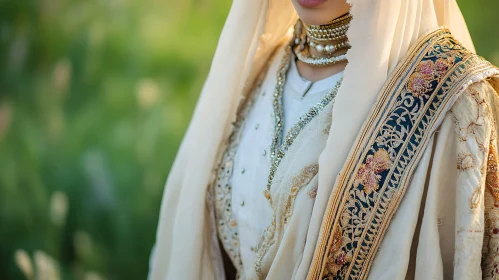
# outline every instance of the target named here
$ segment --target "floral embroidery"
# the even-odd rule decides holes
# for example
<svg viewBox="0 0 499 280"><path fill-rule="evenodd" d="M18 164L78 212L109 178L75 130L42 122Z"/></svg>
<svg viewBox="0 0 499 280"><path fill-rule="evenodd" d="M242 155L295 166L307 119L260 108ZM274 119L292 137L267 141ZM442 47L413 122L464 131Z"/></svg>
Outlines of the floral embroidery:
<svg viewBox="0 0 499 280"><path fill-rule="evenodd" d="M438 76L443 76L453 65L454 64L452 59L454 59L451 57L446 58L448 59L441 58L437 59L435 63L435 74Z"/></svg>
<svg viewBox="0 0 499 280"><path fill-rule="evenodd" d="M344 245L344 238L340 228L336 227L333 232L332 237L330 248L328 255L325 269L323 275L324 277L328 277L330 275L334 275L336 276L341 269L343 265L347 264L347 263L351 262L352 258L352 252L350 251L346 253L339 249Z"/></svg>
<svg viewBox="0 0 499 280"><path fill-rule="evenodd" d="M468 153L461 153L458 155L457 164L457 169L460 171L462 171L474 168L476 164L475 163L475 159L474 159L472 154Z"/></svg>
<svg viewBox="0 0 499 280"><path fill-rule="evenodd" d="M494 157L495 150L492 145L485 145L486 138L483 134L484 126L493 121L490 117L490 109L484 95L481 90L477 90L477 85L471 85L467 90L467 101L461 105L457 106L451 110L453 113L457 137L459 141L457 145L463 145L467 148L457 155L457 169L461 172L469 170L479 169L481 175L487 178L491 178L496 175L488 172L487 168L494 168L495 156ZM483 196L482 181L474 189L469 199L469 206L470 210L477 209L481 206ZM499 186L495 187L491 184L490 187L487 179L486 180L487 189L494 195L494 189L496 193L495 195L499 198ZM469 149L470 145L474 147L478 147L480 154L473 154ZM486 162L487 154L489 160ZM453 110L459 110L455 113Z"/></svg>
<svg viewBox="0 0 499 280"><path fill-rule="evenodd" d="M479 139L477 132L481 128L483 124L485 119L490 119L490 109L486 101L474 87L469 87L469 93L476 104L476 117L470 122L466 126L461 126L460 122L454 114L454 118L456 127L456 132L459 140L465 142L469 139L474 139L479 148L481 152L486 152L488 146L484 142L483 144L483 139Z"/></svg>
<svg viewBox="0 0 499 280"><path fill-rule="evenodd" d="M453 108L453 112L458 140L458 147L459 153L457 159L458 170L469 172L458 176L462 176L458 182L467 185L477 183L468 199L470 210L474 210L468 218L468 225L458 228L456 238L456 251L455 260L457 264L465 260L467 266L470 260L469 251L471 240L479 241L483 238L481 261L482 275L483 279L499 279L498 267L499 263L499 214L497 197L498 193L497 168L497 155L495 143L495 121L491 118L486 81L468 86L464 96L457 101ZM477 217L484 215L483 222L476 222ZM476 255L471 261L477 262ZM477 232L481 235L473 235ZM470 229L466 227L475 227Z"/></svg>
<svg viewBox="0 0 499 280"><path fill-rule="evenodd" d="M356 182L356 186L363 185L365 193L369 194L373 191L377 190L379 186L379 181L381 177L379 174L384 171L390 168L391 164L390 156L386 150L380 149L373 154L375 155L369 155L367 158L365 163L361 165L357 173Z"/></svg>
<svg viewBox="0 0 499 280"><path fill-rule="evenodd" d="M433 78L435 74L435 64L430 60L426 61L422 61L417 67L416 73L417 72L421 73L424 77L424 78L428 80L433 79Z"/></svg>
<svg viewBox="0 0 499 280"><path fill-rule="evenodd" d="M424 74L417 72L410 76L408 86L409 90L417 97L423 95L428 92L431 88L430 83L430 79L427 78Z"/></svg>
<svg viewBox="0 0 499 280"><path fill-rule="evenodd" d="M437 81L443 76L454 63L451 57L447 58L439 58L434 62L431 60L427 60L423 61L418 64L414 73L410 76L408 84L408 89L414 96L418 97L424 95L432 89L431 83L436 80Z"/></svg>

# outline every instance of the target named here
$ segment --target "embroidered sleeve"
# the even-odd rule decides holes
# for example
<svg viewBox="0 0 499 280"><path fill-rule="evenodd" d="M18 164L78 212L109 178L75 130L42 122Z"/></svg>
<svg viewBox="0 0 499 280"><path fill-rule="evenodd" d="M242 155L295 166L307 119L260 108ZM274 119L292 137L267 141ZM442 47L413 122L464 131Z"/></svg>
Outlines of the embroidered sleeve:
<svg viewBox="0 0 499 280"><path fill-rule="evenodd" d="M482 273L483 279L495 279L499 276L497 268L499 257L499 197L499 187L497 179L497 146L496 142L494 102L497 97L492 87L486 82L480 82L470 86L458 99L452 109L455 124L457 140L457 167L456 210L454 269L454 279L478 279Z"/></svg>

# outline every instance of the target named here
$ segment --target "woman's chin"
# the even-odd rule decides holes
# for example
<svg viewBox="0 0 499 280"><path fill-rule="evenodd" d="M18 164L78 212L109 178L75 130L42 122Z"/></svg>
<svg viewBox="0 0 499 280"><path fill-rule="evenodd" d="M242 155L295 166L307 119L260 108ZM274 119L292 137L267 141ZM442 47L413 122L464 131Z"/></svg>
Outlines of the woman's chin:
<svg viewBox="0 0 499 280"><path fill-rule="evenodd" d="M300 18L304 23L312 25L322 25L326 24L332 20L333 18L328 13L324 13L324 11L318 10L306 9L306 10L302 8L302 11L298 11L298 14Z"/></svg>
<svg viewBox="0 0 499 280"><path fill-rule="evenodd" d="M291 0L301 20L305 23L313 25L322 25L326 24L332 20L348 12L350 7L349 5L345 3L345 0Z"/></svg>
<svg viewBox="0 0 499 280"><path fill-rule="evenodd" d="M298 5L299 5L304 8L307 9L315 8L319 8L323 3L327 1L328 0L297 0Z"/></svg>

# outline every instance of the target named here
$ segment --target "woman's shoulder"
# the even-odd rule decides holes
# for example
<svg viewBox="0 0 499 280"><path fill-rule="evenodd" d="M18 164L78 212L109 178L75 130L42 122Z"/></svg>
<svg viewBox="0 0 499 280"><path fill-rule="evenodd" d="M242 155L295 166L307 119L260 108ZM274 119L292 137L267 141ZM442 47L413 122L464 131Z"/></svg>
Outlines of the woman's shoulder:
<svg viewBox="0 0 499 280"><path fill-rule="evenodd" d="M468 86L459 96L453 105L447 117L452 118L455 124L455 128L458 138L464 141L471 135L478 137L487 135L496 130L495 128L499 117L499 99L498 90L493 79L483 79Z"/></svg>
<svg viewBox="0 0 499 280"><path fill-rule="evenodd" d="M484 79L477 82L470 84L459 96L456 101L453 105L451 111L455 116L468 114L472 110L478 108L478 107L486 109L487 112L482 113L493 114L492 109L496 110L495 109L499 103L498 87L497 89L494 84L494 80L490 79Z"/></svg>

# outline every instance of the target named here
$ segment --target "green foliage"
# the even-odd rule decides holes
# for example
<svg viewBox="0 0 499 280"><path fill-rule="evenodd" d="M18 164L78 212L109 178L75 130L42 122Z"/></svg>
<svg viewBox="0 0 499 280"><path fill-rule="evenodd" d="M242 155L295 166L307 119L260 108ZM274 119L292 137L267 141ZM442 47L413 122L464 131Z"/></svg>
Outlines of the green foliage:
<svg viewBox="0 0 499 280"><path fill-rule="evenodd" d="M497 28L499 27L499 19L496 12L499 11L499 1L491 0L457 0L466 21L475 45L477 52L496 65L499 65L499 32Z"/></svg>
<svg viewBox="0 0 499 280"><path fill-rule="evenodd" d="M37 1L0 1L1 82L0 93L0 204L0 279L24 279L13 258L17 249L25 250L35 263L41 263L39 249L59 262L62 279L87 279L91 270L108 279L145 279L148 268L148 258L153 244L164 183L209 67L218 37L230 5L228 0L202 1L161 1L153 0L135 1L69 0Z"/></svg>
<svg viewBox="0 0 499 280"><path fill-rule="evenodd" d="M0 202L0 279L24 279L19 266L50 275L50 266L58 266L62 279L146 279L150 251L153 244L164 182L190 118L201 87L208 71L217 40L230 5L230 0L133 1L127 0L42 0L0 1ZM460 1L479 52L499 65L499 36L494 36L498 21L493 13L499 9L499 2L492 0Z"/></svg>

